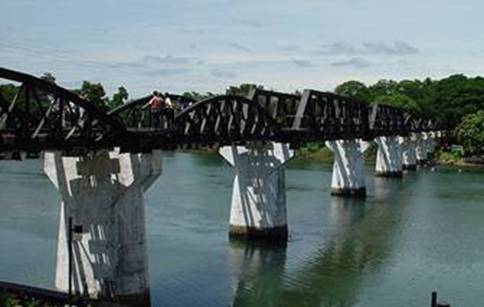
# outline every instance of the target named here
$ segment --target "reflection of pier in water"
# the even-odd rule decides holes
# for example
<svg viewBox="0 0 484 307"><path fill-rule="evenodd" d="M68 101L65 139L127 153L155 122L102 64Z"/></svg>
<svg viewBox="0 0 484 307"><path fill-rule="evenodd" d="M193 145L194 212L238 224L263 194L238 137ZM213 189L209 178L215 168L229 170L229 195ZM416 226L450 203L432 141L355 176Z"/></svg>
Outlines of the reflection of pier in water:
<svg viewBox="0 0 484 307"><path fill-rule="evenodd" d="M373 205L366 209L364 200L332 197L330 213L338 222L339 228L331 241L315 253L293 272L288 272L286 268L286 249L238 244L231 244L229 254L233 279L234 295L233 306L351 306L357 302L359 289L365 272L374 271L388 258L392 250L392 243L400 221L402 211L405 207L405 191L401 191L403 185L397 181L375 178Z"/></svg>

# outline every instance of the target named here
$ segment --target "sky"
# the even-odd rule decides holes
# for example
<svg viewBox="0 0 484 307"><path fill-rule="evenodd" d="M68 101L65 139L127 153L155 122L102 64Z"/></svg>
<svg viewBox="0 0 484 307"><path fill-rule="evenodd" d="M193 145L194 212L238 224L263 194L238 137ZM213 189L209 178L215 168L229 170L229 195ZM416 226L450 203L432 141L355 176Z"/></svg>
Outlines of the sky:
<svg viewBox="0 0 484 307"><path fill-rule="evenodd" d="M80 87L83 80L102 83L110 95L120 86L125 86L133 99L145 95L156 89L176 93L190 90L219 93L229 86L244 83L256 83L275 90L291 92L308 88L332 91L336 85L345 81L355 79L369 84L381 79L441 78L452 74L463 73L472 76L482 74L484 67L484 20L482 16L484 1L472 0L447 1L429 0L293 0L157 0L0 0L0 66L41 76L44 72L50 72L56 76L58 84L70 88Z"/></svg>

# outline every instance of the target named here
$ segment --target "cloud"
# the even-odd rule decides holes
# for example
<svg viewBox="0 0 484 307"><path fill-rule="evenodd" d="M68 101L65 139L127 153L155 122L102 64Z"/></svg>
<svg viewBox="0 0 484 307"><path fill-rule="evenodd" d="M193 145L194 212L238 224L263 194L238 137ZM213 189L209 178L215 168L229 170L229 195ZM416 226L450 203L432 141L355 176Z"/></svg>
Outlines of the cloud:
<svg viewBox="0 0 484 307"><path fill-rule="evenodd" d="M361 68L365 68L370 66L372 64L363 58L355 57L347 60L338 61L331 63L332 66L339 67L346 67Z"/></svg>
<svg viewBox="0 0 484 307"><path fill-rule="evenodd" d="M320 51L320 53L332 55L333 54L353 54L358 53L358 50L351 44L347 42L335 42L337 43L329 44L325 44L321 46L322 48Z"/></svg>
<svg viewBox="0 0 484 307"><path fill-rule="evenodd" d="M229 46L240 51L249 52L253 51L249 48L238 43L232 42L234 43L228 43Z"/></svg>
<svg viewBox="0 0 484 307"><path fill-rule="evenodd" d="M393 55L399 55L414 54L420 52L417 48L406 43L402 41L396 41L391 45L387 45L383 43L372 43L368 42L363 44L364 47L368 53L379 53Z"/></svg>
<svg viewBox="0 0 484 307"><path fill-rule="evenodd" d="M407 55L412 54L419 53L419 49L405 42L401 41L395 41L389 44L381 42L366 42L360 45L354 45L350 43L341 41L331 44L320 45L322 46L318 53L330 55L347 54L345 55L370 54L402 55Z"/></svg>
<svg viewBox="0 0 484 307"><path fill-rule="evenodd" d="M297 59L292 59L292 63L300 67L313 67L314 65L313 63L307 60Z"/></svg>
<svg viewBox="0 0 484 307"><path fill-rule="evenodd" d="M244 20L240 20L240 24L254 28L258 28L256 29L262 28L262 26L263 26L261 22L254 20L242 19Z"/></svg>
<svg viewBox="0 0 484 307"><path fill-rule="evenodd" d="M160 68L162 69L157 69L147 70L145 73L148 75L157 76L155 75L162 76L170 76L177 75L189 72L191 71L191 69L185 68Z"/></svg>
<svg viewBox="0 0 484 307"><path fill-rule="evenodd" d="M301 47L295 44L285 44L287 45L283 45L278 48L281 51L288 52L292 52L301 51Z"/></svg>
<svg viewBox="0 0 484 307"><path fill-rule="evenodd" d="M216 69L211 71L211 75L212 75L219 78L229 79L233 79L238 75L234 72L225 70L223 70Z"/></svg>
<svg viewBox="0 0 484 307"><path fill-rule="evenodd" d="M183 74L192 71L195 66L199 66L204 63L201 59L193 57L178 57L170 55L161 56L153 55L146 55L136 60L132 61L116 62L107 63L106 66L109 68L125 70L135 74L155 76L170 76Z"/></svg>
<svg viewBox="0 0 484 307"><path fill-rule="evenodd" d="M137 60L133 61L115 62L108 63L107 66L111 68L117 68L124 69L122 68L133 69L144 69L162 66L172 68L183 68L196 66L204 64L201 59L193 57L177 57L169 55L163 56L150 55L146 55L141 58Z"/></svg>
<svg viewBox="0 0 484 307"><path fill-rule="evenodd" d="M142 58L142 60L141 61L147 64L151 64L174 65L191 65L193 64L198 65L203 64L203 61L197 58L189 57L177 57L169 55L164 56L146 55Z"/></svg>

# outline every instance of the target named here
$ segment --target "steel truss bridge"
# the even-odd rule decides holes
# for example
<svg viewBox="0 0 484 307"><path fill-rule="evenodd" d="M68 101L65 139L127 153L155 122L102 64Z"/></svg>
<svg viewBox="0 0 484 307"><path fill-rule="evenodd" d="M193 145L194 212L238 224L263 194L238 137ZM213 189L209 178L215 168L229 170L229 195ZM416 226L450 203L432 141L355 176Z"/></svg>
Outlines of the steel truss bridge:
<svg viewBox="0 0 484 307"><path fill-rule="evenodd" d="M88 151L118 147L125 152L148 152L154 149L172 149L182 146L200 145L204 146L238 144L261 141L273 141L289 143L296 147L307 142L360 138L368 141L379 136L406 136L413 133L441 130L436 121L429 117L411 115L399 108L381 105L371 106L347 97L309 89L304 91L301 95L289 94L253 88L247 97L231 95L219 95L198 102L182 96L169 94L171 100L186 107L179 111L166 110L161 114L163 126L154 127L149 108L144 107L152 96L140 98L107 112L70 91L55 84L21 72L0 68L0 79L4 82L12 82L20 84L12 101L0 96L0 152L13 151L36 152L46 150L60 150L77 154Z"/></svg>

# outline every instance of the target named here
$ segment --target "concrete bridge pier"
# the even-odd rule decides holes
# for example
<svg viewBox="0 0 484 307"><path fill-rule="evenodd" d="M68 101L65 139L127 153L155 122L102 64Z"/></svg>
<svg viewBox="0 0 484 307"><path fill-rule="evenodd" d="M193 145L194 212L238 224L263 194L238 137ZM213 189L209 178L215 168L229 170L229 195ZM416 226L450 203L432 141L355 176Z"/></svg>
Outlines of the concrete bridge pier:
<svg viewBox="0 0 484 307"><path fill-rule="evenodd" d="M402 177L403 174L402 169L402 145L400 144L400 140L398 136L381 136L374 139L378 146L376 164L376 176L385 177Z"/></svg>
<svg viewBox="0 0 484 307"><path fill-rule="evenodd" d="M105 301L111 301L132 306L149 306L150 302L144 206L143 194L161 173L161 154L158 150L148 154L134 154L103 150L82 156L65 156L58 152L47 152L44 156L44 170L61 195L61 199L55 279L55 287L67 292L69 280L68 273L68 254L69 216L73 221L73 225L83 227L76 230L72 247L73 254L72 291Z"/></svg>
<svg viewBox="0 0 484 307"><path fill-rule="evenodd" d="M219 149L220 155L234 168L236 173L234 178L231 204L229 237L254 241L265 241L269 243L286 242L288 237L285 183L284 164L294 156L294 151L289 148L289 144L271 142L267 143L252 143L247 146L224 146Z"/></svg>
<svg viewBox="0 0 484 307"><path fill-rule="evenodd" d="M420 165L425 165L428 161L428 133L426 132L422 132L418 134L417 135L416 152L417 164Z"/></svg>
<svg viewBox="0 0 484 307"><path fill-rule="evenodd" d="M434 153L437 145L437 138L438 140L437 132L428 132L427 151L430 154Z"/></svg>
<svg viewBox="0 0 484 307"><path fill-rule="evenodd" d="M416 135L413 133L407 137L401 137L400 136L399 141L402 146L402 168L405 170L416 170L417 168L417 155L416 153L417 139Z"/></svg>
<svg viewBox="0 0 484 307"><path fill-rule="evenodd" d="M363 153L369 146L368 142L357 139L352 140L344 140L326 141L325 143L328 148L334 152L334 158L331 187L331 194L338 196L366 197L366 192L365 175L363 157Z"/></svg>

